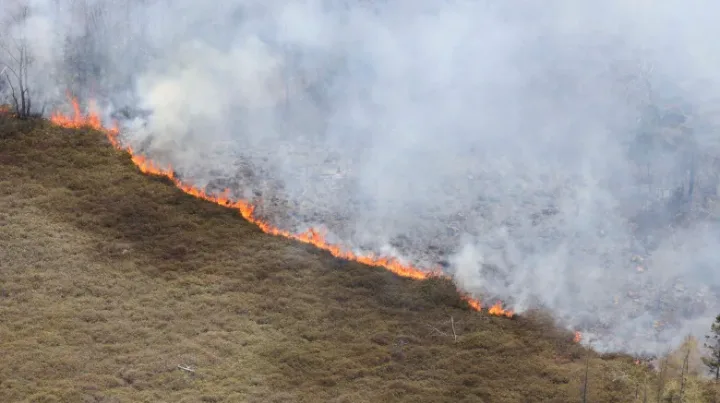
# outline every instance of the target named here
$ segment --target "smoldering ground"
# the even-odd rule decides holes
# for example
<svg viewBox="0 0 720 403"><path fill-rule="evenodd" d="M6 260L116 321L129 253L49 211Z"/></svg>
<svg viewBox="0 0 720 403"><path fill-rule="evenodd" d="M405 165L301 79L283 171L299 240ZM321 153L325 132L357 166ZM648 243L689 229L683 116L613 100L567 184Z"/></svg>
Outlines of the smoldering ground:
<svg viewBox="0 0 720 403"><path fill-rule="evenodd" d="M10 37L23 39L38 60L30 69L37 104L62 105L66 89L84 99L95 98L107 117L121 120L124 140L161 163L170 164L185 180L214 189L229 187L237 197L253 199L264 217L280 227L301 231L309 226L324 226L335 240L358 249L393 254L428 267L439 265L454 275L462 287L481 296L499 297L520 311L537 305L552 309L564 324L585 330L600 349L657 352L690 332L703 333L718 312L718 242L716 157L720 157L716 109L718 59L717 28L706 2L678 5L646 1L515 3L472 1L291 2L229 1L17 1L0 12L5 22L4 44ZM21 5L30 5L30 19L10 19Z"/></svg>

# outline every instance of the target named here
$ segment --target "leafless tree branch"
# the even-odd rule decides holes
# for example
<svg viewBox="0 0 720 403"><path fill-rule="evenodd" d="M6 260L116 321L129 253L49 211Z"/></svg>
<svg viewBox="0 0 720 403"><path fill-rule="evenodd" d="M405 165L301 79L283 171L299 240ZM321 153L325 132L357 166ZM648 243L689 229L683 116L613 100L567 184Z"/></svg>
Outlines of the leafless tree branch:
<svg viewBox="0 0 720 403"><path fill-rule="evenodd" d="M31 92L29 84L29 70L30 66L34 60L29 50L27 41L23 38L18 38L11 35L5 35L0 38L0 49L6 58L1 74L4 73L10 88L10 95L12 100L16 115L21 118L27 118L31 116L32 106ZM21 11L10 18L16 24L23 24L29 15L29 7L24 7Z"/></svg>

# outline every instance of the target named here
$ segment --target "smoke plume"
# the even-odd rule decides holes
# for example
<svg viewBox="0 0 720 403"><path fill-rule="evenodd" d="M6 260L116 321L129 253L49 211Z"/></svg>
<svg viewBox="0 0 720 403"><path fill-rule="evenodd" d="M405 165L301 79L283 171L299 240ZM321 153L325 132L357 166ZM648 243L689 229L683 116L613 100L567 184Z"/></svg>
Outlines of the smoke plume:
<svg viewBox="0 0 720 403"><path fill-rule="evenodd" d="M281 228L299 231L322 225L336 241L362 251L391 254L430 268L439 266L455 277L461 287L484 298L501 298L518 311L539 306L552 310L564 325L584 330L600 349L655 353L689 333L703 334L720 309L719 250L717 159L720 155L716 96L719 92L720 43L716 41L715 7L705 2L604 1L512 2L446 0L382 1L135 0L9 1L0 10L1 43L7 46L25 45L34 57L29 82L36 106L62 107L67 89L84 100L95 99L107 118L120 120L124 140L157 162L170 165L185 180L210 189L230 189L236 197L253 200L264 217ZM16 18L23 6L29 8L28 18ZM13 64L6 50L0 60Z"/></svg>

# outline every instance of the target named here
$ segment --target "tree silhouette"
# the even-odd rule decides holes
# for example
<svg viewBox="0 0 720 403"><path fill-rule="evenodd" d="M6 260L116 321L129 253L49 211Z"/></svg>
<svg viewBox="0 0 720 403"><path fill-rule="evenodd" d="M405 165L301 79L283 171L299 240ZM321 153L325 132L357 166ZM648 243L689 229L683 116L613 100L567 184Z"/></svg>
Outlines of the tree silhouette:
<svg viewBox="0 0 720 403"><path fill-rule="evenodd" d="M716 383L720 378L720 315L718 315L711 327L711 333L706 336L706 340L705 347L710 350L710 356L706 357L703 357L703 362L708 368L710 373L714 374Z"/></svg>

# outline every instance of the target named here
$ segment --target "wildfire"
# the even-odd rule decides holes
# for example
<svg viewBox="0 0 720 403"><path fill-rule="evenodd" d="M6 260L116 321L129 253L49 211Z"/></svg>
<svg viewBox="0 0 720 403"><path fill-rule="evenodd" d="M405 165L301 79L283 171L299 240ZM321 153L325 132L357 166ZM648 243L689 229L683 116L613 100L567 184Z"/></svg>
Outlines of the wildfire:
<svg viewBox="0 0 720 403"><path fill-rule="evenodd" d="M512 310L506 310L502 307L502 303L498 300L496 303L489 308L488 313L492 315L500 316L504 316L510 318L514 317L514 311Z"/></svg>
<svg viewBox="0 0 720 403"><path fill-rule="evenodd" d="M53 124L67 128L76 128L89 127L93 129L101 131L107 134L113 146L119 149L122 149L116 138L118 133L117 124L112 128L108 128L104 127L98 114L94 112L90 112L87 116L83 116L77 99L73 98L68 93L68 96L71 100L73 111L73 116L68 116L58 112L53 112L51 115L50 120Z"/></svg>
<svg viewBox="0 0 720 403"><path fill-rule="evenodd" d="M582 339L582 333L578 331L575 331L573 341L576 343L580 343L580 342Z"/></svg>
<svg viewBox="0 0 720 403"><path fill-rule="evenodd" d="M255 207L245 200L231 200L229 190L225 190L220 195L209 194L204 190L183 182L176 177L171 167L164 168L159 166L144 156L136 153L131 147L122 145L118 138L119 130L116 122L112 127L104 127L99 115L94 111L92 105L88 114L83 116L77 99L69 96L73 111L72 117L58 112L51 113L50 121L54 124L66 128L79 128L88 127L104 133L115 148L129 153L134 164L145 174L161 176L168 178L183 192L202 199L237 210L245 219L259 227L263 232L299 241L329 252L334 256L343 259L356 261L367 265L384 268L400 276L420 280L436 277L446 278L447 276L438 270L426 271L402 262L396 258L371 255L360 255L328 242L321 231L312 228L302 233L294 233L274 227L270 224L259 219L255 214ZM511 318L516 314L511 310L505 310L499 301L488 309L487 314ZM463 299L473 310L482 311L482 303L478 300L461 293Z"/></svg>

